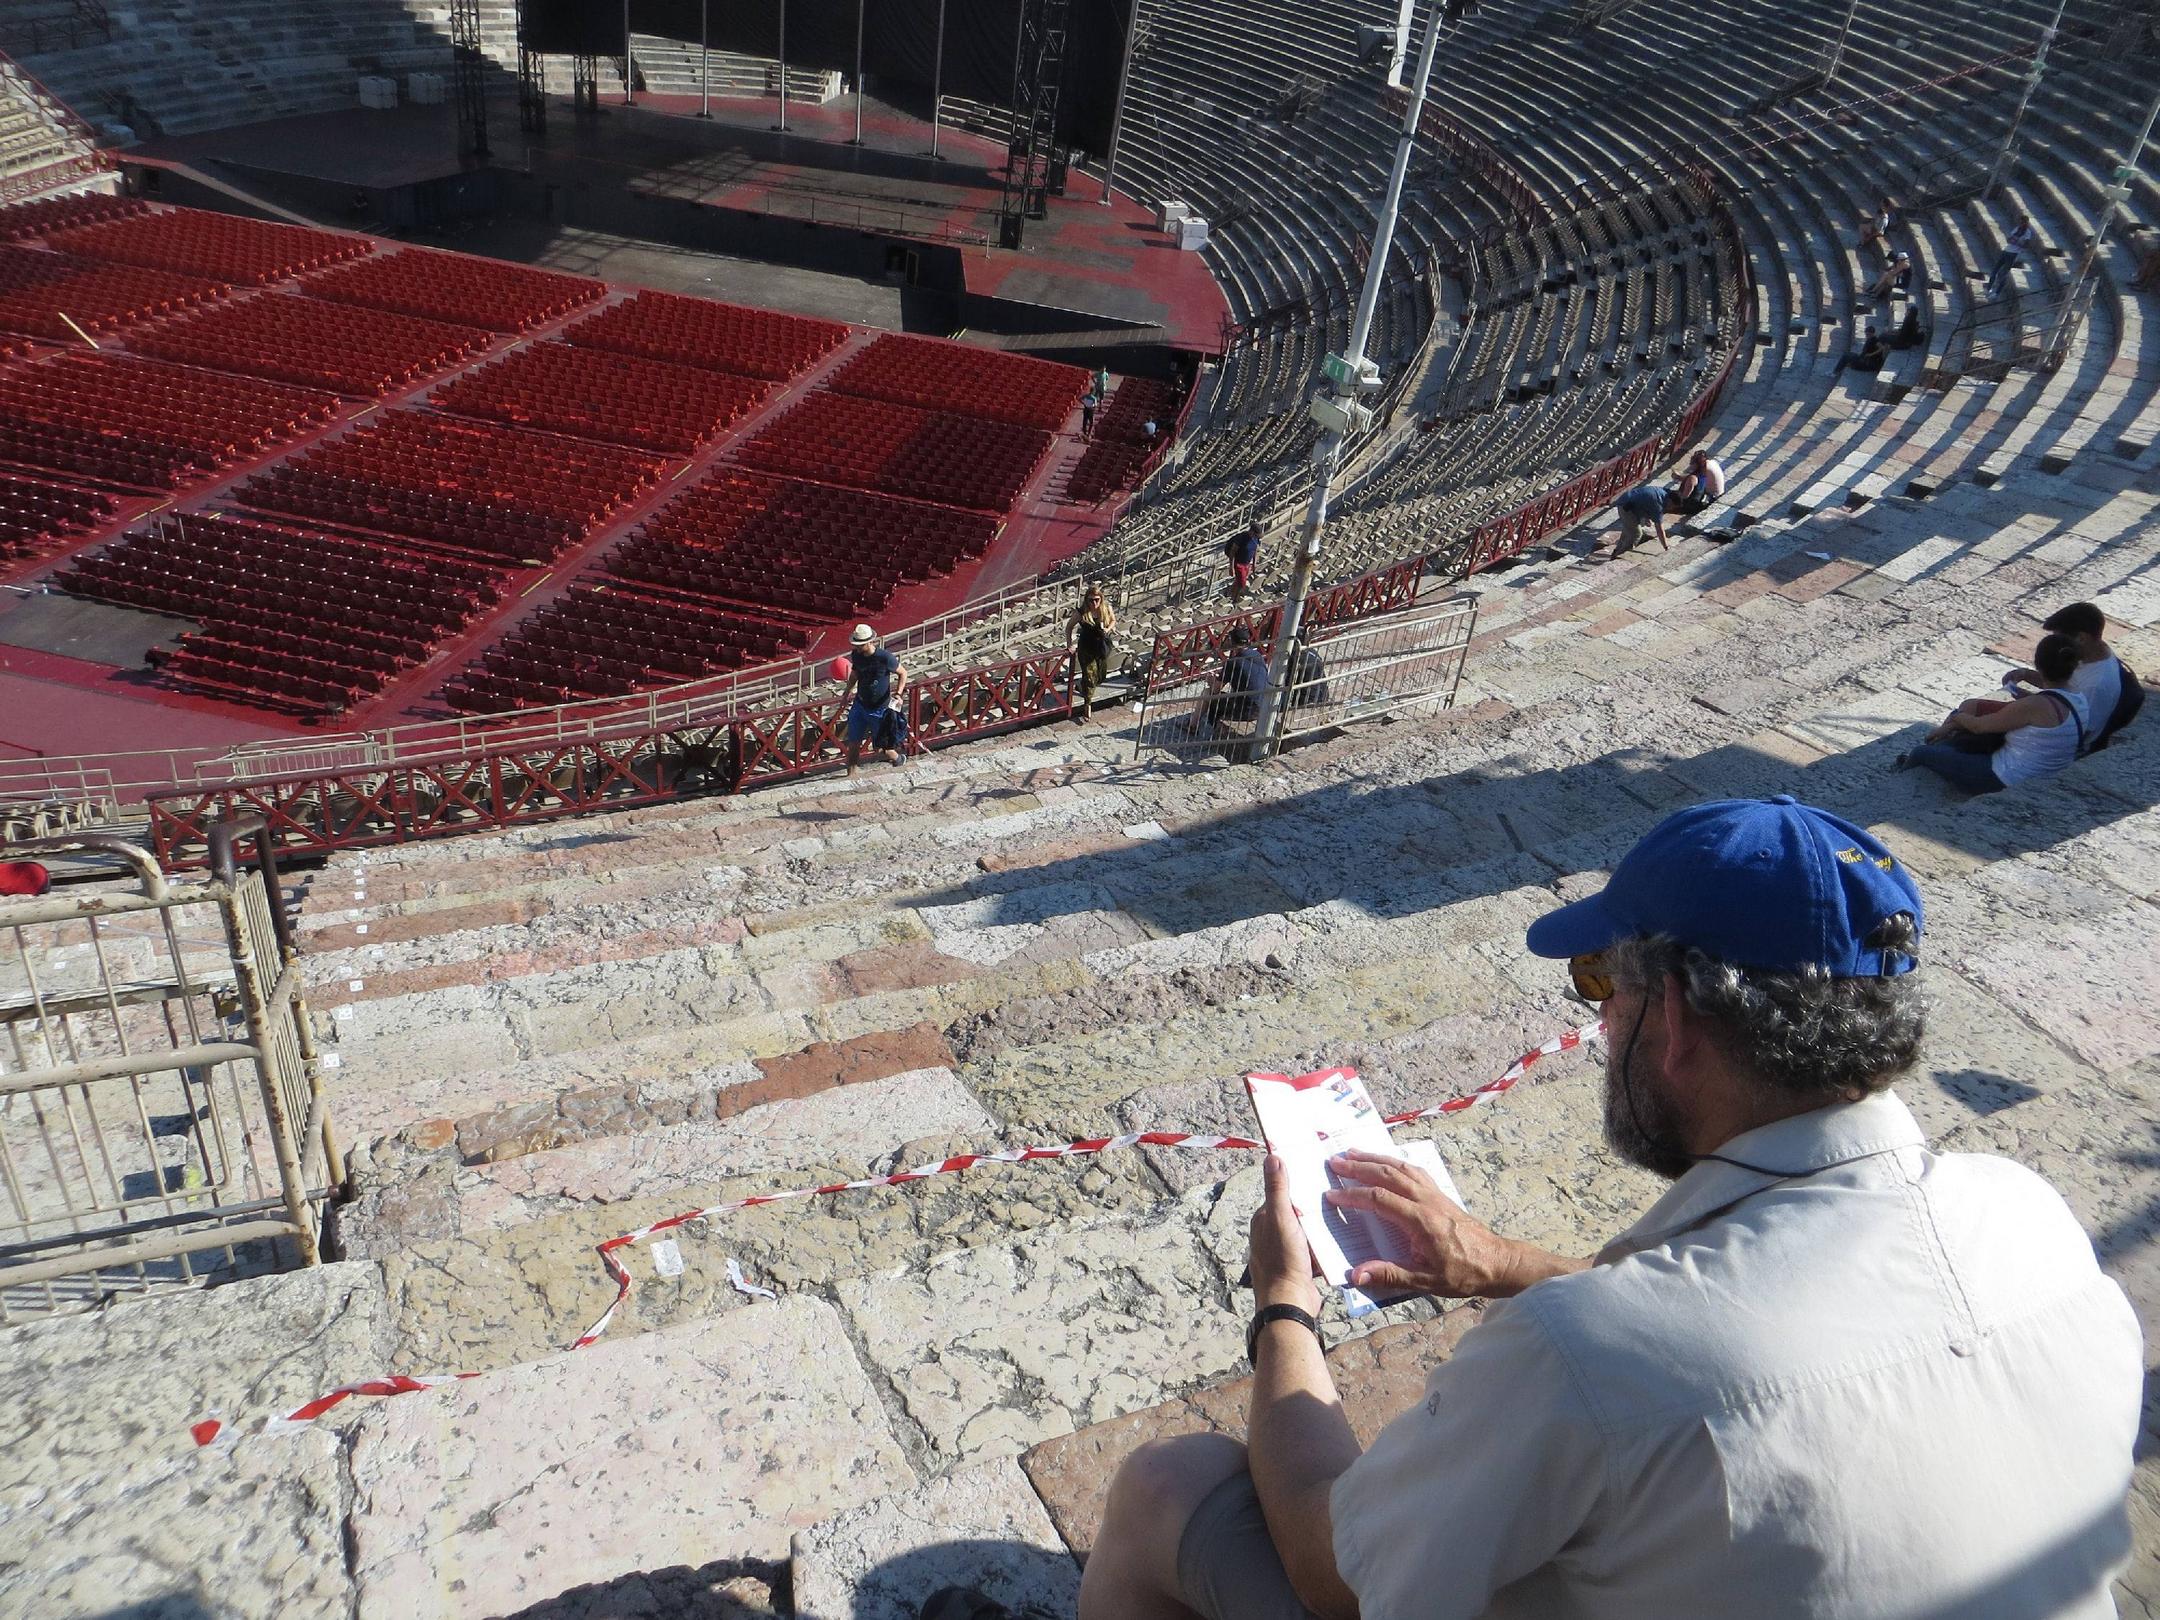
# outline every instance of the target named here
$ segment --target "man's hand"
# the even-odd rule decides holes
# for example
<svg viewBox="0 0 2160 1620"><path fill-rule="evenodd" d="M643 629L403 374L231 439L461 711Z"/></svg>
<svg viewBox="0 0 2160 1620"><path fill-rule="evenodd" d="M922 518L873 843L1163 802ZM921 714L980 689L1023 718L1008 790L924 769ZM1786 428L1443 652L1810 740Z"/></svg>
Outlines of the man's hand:
<svg viewBox="0 0 2160 1620"><path fill-rule="evenodd" d="M1258 1307L1288 1303L1316 1316L1320 1308L1319 1292L1314 1282L1314 1265L1311 1250L1289 1196L1285 1169L1278 1155L1266 1156L1264 1169L1266 1194L1249 1227L1249 1272Z"/></svg>
<svg viewBox="0 0 2160 1620"><path fill-rule="evenodd" d="M1500 1236L1475 1220L1439 1189L1426 1172L1384 1155L1354 1149L1330 1160L1332 1170L1358 1185L1331 1190L1326 1199L1340 1208L1373 1212L1397 1227L1409 1240L1412 1259L1408 1267L1377 1260L1358 1266L1351 1277L1356 1286L1384 1291L1407 1290L1445 1297L1508 1297L1547 1277L1587 1269L1587 1262L1570 1259Z"/></svg>

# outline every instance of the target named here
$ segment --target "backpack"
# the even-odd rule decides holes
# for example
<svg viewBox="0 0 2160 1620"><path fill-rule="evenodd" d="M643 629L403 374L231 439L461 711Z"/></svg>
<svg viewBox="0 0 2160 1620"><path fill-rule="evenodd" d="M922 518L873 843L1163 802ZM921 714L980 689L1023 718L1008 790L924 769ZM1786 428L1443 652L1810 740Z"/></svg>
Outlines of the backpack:
<svg viewBox="0 0 2160 1620"><path fill-rule="evenodd" d="M2119 658L2120 692L2112 712L2099 727L2086 752L2096 752L2106 747L2114 735L2129 724L2142 708L2146 696L2142 683L2128 664Z"/></svg>

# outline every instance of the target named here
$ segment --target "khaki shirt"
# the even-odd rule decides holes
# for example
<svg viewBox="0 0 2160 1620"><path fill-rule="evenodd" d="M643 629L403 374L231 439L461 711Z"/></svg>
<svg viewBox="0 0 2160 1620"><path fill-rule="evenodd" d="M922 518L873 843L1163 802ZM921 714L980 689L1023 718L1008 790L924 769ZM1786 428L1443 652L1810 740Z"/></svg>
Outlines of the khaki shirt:
<svg viewBox="0 0 2160 1620"><path fill-rule="evenodd" d="M2109 1581L2131 1549L2124 1505L2139 1422L2143 1361L2139 1324L2062 1199L2038 1176L2000 1157L1932 1153L1903 1102L1886 1093L1768 1125L1731 1141L1721 1153L1778 1175L1701 1161L1585 1273L1546 1281L1495 1307L1429 1380L1425 1402L1396 1419L1336 1485L1332 1498L1336 1559L1367 1620L1482 1616L1662 1620L1696 1616L2098 1617L2114 1614Z"/></svg>

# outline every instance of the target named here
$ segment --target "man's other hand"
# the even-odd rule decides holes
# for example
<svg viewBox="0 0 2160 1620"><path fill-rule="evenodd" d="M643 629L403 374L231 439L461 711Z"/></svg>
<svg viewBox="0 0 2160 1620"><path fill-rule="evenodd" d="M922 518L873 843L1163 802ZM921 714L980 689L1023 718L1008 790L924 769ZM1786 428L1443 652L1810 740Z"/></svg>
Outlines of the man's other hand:
<svg viewBox="0 0 2160 1620"><path fill-rule="evenodd" d="M1358 1287L1385 1292L1407 1290L1450 1298L1511 1296L1543 1278L1583 1269L1586 1265L1500 1236L1473 1218L1442 1192L1425 1171L1384 1155L1354 1149L1330 1160L1330 1169L1355 1185L1330 1190L1326 1199L1339 1208L1372 1212L1398 1228L1409 1242L1410 1264L1371 1261L1356 1267L1351 1279Z"/></svg>
<svg viewBox="0 0 2160 1620"><path fill-rule="evenodd" d="M1286 1172L1279 1156L1270 1153L1265 1160L1265 1197L1249 1227L1249 1272L1258 1307L1288 1303L1316 1316L1320 1308L1319 1292L1314 1282L1314 1263L1309 1245L1288 1193Z"/></svg>

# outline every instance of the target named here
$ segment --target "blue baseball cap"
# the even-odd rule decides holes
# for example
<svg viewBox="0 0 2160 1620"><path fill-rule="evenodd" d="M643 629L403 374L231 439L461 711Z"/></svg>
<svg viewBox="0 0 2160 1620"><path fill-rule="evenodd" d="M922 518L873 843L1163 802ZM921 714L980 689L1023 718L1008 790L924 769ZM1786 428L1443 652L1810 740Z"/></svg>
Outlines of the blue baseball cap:
<svg viewBox="0 0 2160 1620"><path fill-rule="evenodd" d="M1900 975L1918 965L1912 955L1868 947L1866 937L1895 913L1910 913L1917 933L1923 922L1922 898L1910 875L1877 838L1843 819L1783 795L1767 800L1729 800L1702 804L1673 813L1644 836L1620 861L1603 891L1541 916L1527 931L1528 949L1552 959L1594 954L1626 938L1660 933L1735 965L1774 971L1818 966L1834 977L1878 977Z"/></svg>

